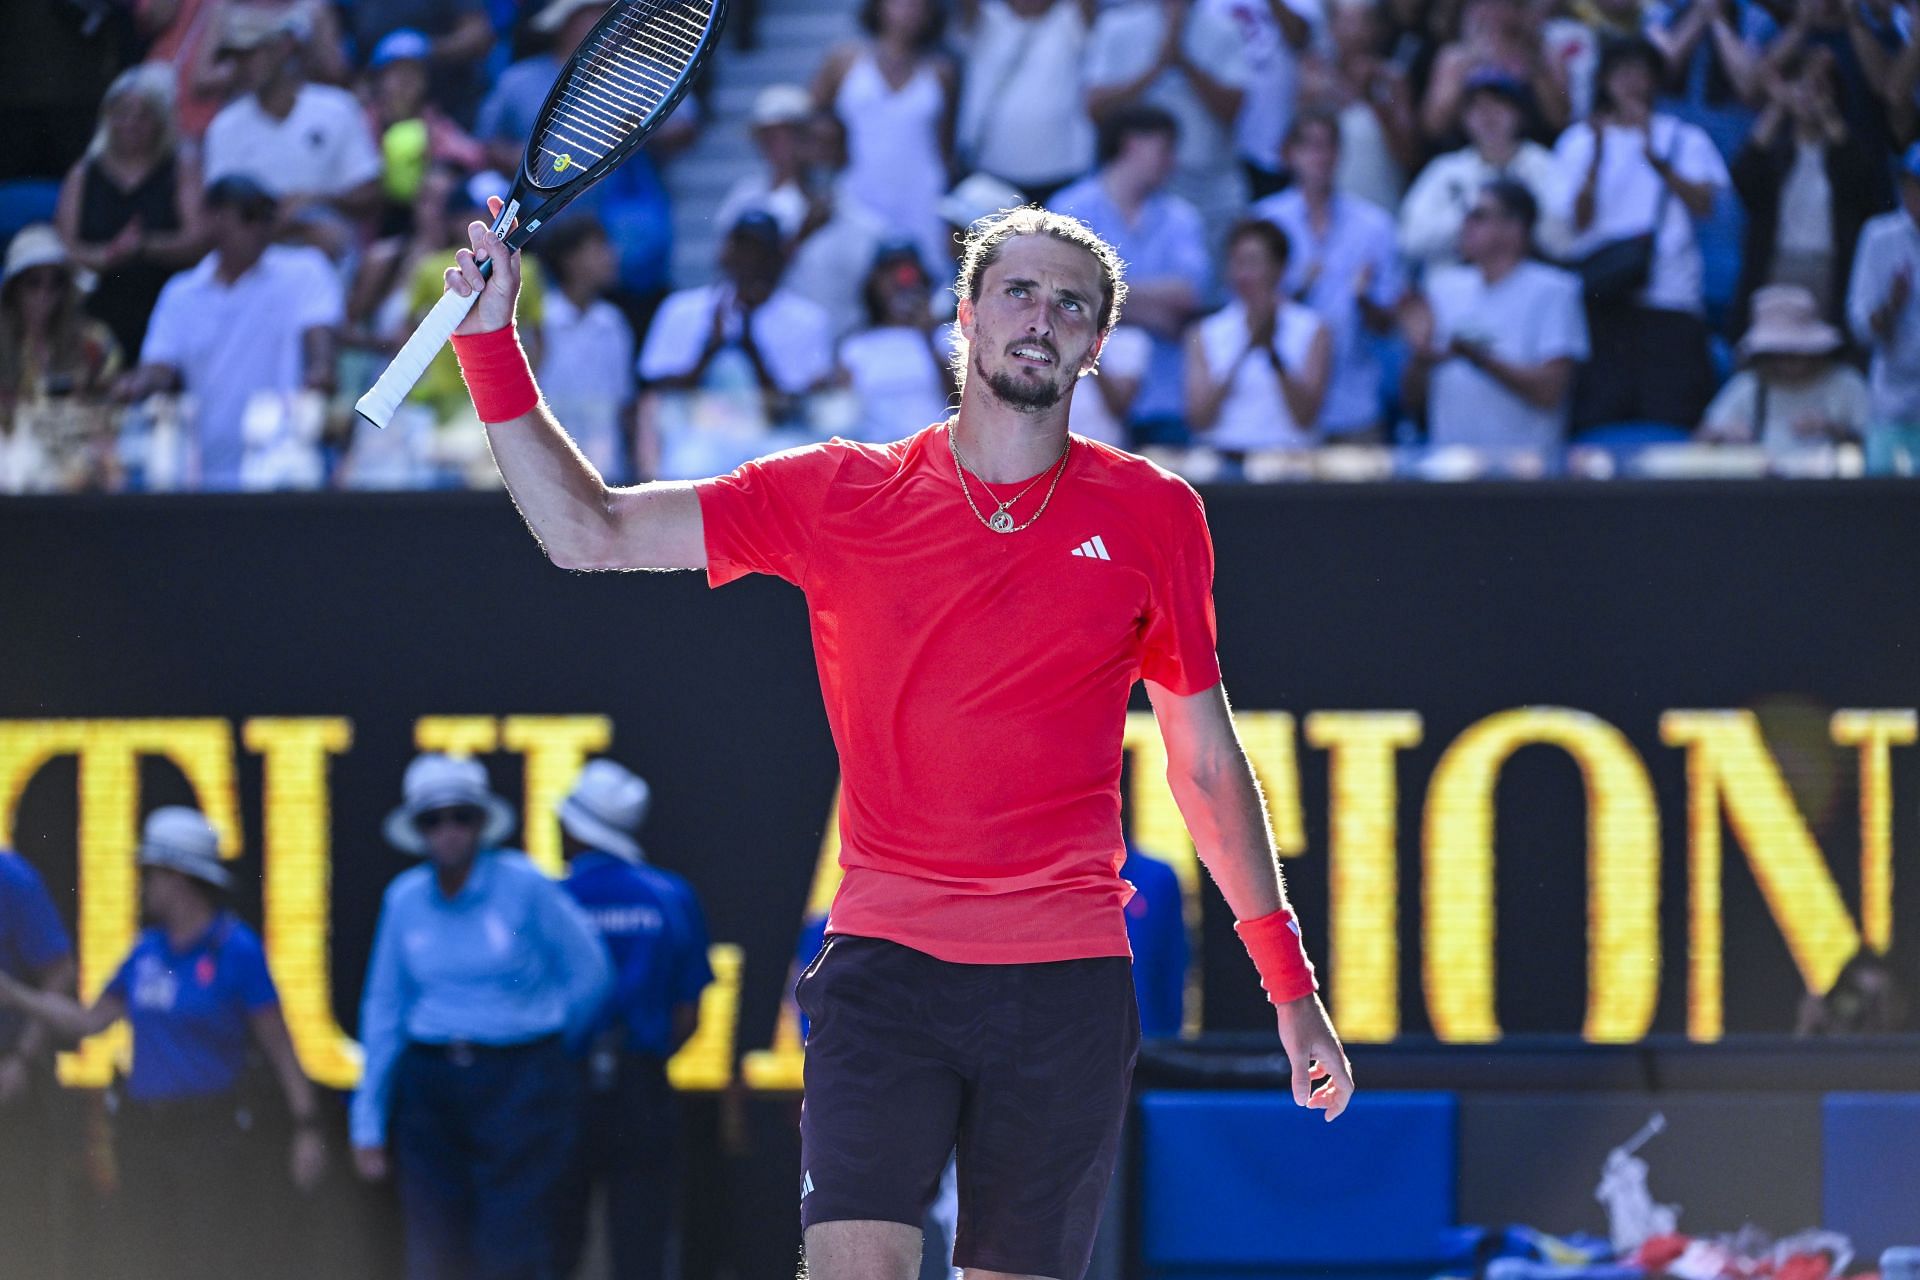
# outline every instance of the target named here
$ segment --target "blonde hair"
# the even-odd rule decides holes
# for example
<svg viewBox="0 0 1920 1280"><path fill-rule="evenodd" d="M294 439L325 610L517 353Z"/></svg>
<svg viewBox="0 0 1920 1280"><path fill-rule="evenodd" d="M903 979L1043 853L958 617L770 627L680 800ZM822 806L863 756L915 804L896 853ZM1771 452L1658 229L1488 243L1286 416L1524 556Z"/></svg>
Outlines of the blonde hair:
<svg viewBox="0 0 1920 1280"><path fill-rule="evenodd" d="M1101 269L1103 294L1097 326L1101 333L1109 332L1117 322L1128 289L1124 277L1125 265L1116 251L1084 221L1034 205L1004 210L975 221L966 235L954 288L955 297L977 303L985 271L998 259L1008 241L1024 236L1047 236L1081 248L1093 256ZM956 332L953 360L956 385L963 388L967 372L968 342Z"/></svg>
<svg viewBox="0 0 1920 1280"><path fill-rule="evenodd" d="M103 98L95 131L85 154L91 159L106 151L108 135L108 115L117 101L127 95L138 95L159 120L160 127L155 146L158 156L170 154L176 149L178 140L175 113L178 73L170 66L158 63L146 63L127 68L112 81Z"/></svg>

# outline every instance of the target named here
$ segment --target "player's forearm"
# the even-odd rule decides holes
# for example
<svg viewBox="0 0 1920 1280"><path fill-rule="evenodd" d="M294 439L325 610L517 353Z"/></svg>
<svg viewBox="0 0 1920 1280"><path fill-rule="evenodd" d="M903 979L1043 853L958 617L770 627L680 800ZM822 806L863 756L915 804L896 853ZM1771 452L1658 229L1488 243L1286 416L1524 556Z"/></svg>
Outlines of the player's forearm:
<svg viewBox="0 0 1920 1280"><path fill-rule="evenodd" d="M488 441L498 468L512 498L542 548L555 564L565 568L594 568L605 559L615 533L610 490L592 464L581 453L543 403L508 423L487 424Z"/></svg>
<svg viewBox="0 0 1920 1280"><path fill-rule="evenodd" d="M1249 762L1236 742L1231 750L1214 752L1209 759L1170 765L1167 778L1200 857L1238 920L1264 917L1287 904L1262 794Z"/></svg>

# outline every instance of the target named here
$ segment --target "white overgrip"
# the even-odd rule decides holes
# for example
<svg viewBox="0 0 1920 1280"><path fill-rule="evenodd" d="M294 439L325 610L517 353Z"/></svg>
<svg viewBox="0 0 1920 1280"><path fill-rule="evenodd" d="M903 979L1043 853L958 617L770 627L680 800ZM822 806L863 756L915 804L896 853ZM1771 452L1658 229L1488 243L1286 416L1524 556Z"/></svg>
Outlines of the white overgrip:
<svg viewBox="0 0 1920 1280"><path fill-rule="evenodd" d="M470 311L479 296L478 292L465 296L449 290L425 317L373 386L355 403L357 412L377 427L385 428L403 401Z"/></svg>

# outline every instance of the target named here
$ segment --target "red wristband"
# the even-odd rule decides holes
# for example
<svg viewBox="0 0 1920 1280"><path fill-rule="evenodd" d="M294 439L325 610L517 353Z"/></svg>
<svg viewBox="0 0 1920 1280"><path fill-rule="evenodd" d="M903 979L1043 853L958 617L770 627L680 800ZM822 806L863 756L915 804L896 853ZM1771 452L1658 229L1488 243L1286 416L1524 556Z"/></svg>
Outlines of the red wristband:
<svg viewBox="0 0 1920 1280"><path fill-rule="evenodd" d="M1276 1005L1304 997L1319 990L1314 968L1305 953L1297 922L1291 912L1283 908L1264 916L1236 923L1235 928L1254 962L1270 1001Z"/></svg>
<svg viewBox="0 0 1920 1280"><path fill-rule="evenodd" d="M510 324L500 329L484 333L453 336L452 344L478 416L483 423L506 422L530 412L541 400L525 351L518 341L516 328Z"/></svg>

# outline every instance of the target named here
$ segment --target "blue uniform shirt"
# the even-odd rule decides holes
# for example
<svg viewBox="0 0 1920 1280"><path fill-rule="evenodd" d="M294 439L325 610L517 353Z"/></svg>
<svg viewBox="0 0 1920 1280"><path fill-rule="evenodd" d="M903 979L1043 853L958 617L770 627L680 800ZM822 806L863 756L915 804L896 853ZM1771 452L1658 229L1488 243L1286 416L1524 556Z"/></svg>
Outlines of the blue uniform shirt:
<svg viewBox="0 0 1920 1280"><path fill-rule="evenodd" d="M1129 844L1120 875L1136 888L1125 909L1127 930L1133 958L1133 977L1144 1037L1176 1037L1181 1030L1185 981L1189 960L1189 946L1183 916L1183 899L1176 874L1168 864L1144 854Z"/></svg>
<svg viewBox="0 0 1920 1280"><path fill-rule="evenodd" d="M176 953L161 928L145 930L104 992L124 1001L133 1036L133 1064L126 1091L134 1101L157 1101L218 1095L238 1086L247 1059L253 1014L279 1003L259 938L233 915L221 912L202 936Z"/></svg>
<svg viewBox="0 0 1920 1280"><path fill-rule="evenodd" d="M677 1006L696 1002L713 977L708 958L708 938L703 914L691 887L680 876L649 865L634 863L604 852L586 851L573 858L565 887L590 920L608 951L615 976L614 986L590 1029L595 1034L618 1025L625 1030L621 1048L627 1052L665 1056L671 1052L671 1012Z"/></svg>
<svg viewBox="0 0 1920 1280"><path fill-rule="evenodd" d="M459 892L450 899L440 892L432 865L417 866L396 877L386 892L363 997L360 1028L366 1066L351 1105L351 1134L356 1146L384 1145L394 1067L408 1042L512 1045L585 1028L607 994L609 977L607 957L591 926L566 893L519 852L502 850L481 853Z"/></svg>
<svg viewBox="0 0 1920 1280"><path fill-rule="evenodd" d="M0 972L32 986L43 969L72 955L69 938L37 872L26 860L12 851L0 850ZM12 1050L25 1028L25 1020L11 1011L0 1010L0 1055Z"/></svg>

